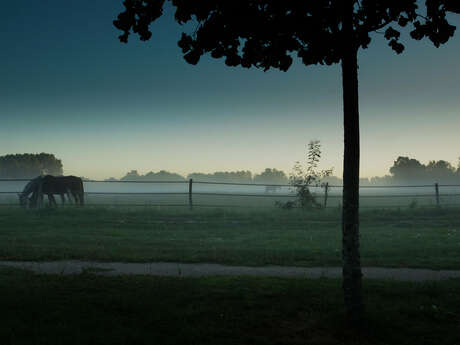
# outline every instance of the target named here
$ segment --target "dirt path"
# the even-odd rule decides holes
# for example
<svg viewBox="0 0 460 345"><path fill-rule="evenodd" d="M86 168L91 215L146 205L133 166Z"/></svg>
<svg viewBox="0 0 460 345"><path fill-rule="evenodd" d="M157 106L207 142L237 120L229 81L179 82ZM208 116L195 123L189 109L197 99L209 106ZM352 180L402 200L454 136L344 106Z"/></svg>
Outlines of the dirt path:
<svg viewBox="0 0 460 345"><path fill-rule="evenodd" d="M48 274L77 274L88 272L109 276L113 275L134 274L185 277L216 276L220 275L231 276L258 276L319 278L323 277L340 279L342 272L340 267L312 267L308 268L300 267L272 266L256 267L228 266L217 264L156 263L136 263L69 261L35 262L0 261L0 265L31 270L37 273ZM363 272L365 278L376 279L390 279L408 281L444 280L451 278L460 278L460 270L441 270L398 268L364 267Z"/></svg>

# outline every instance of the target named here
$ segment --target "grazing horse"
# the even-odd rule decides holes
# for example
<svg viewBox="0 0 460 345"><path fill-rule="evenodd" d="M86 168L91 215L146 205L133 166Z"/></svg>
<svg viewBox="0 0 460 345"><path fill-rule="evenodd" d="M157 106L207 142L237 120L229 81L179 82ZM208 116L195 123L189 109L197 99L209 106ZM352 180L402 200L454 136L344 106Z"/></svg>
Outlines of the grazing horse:
<svg viewBox="0 0 460 345"><path fill-rule="evenodd" d="M27 207L28 199L28 195L36 191L38 187L40 182L41 176L37 176L39 177L33 179L27 183L22 192L18 194L20 205L23 207Z"/></svg>
<svg viewBox="0 0 460 345"><path fill-rule="evenodd" d="M54 178L58 181L58 183L62 185L64 189L71 193L74 199L76 204L78 204L81 206L85 205L84 204L84 190L82 178L74 176L70 175L71 176L59 176Z"/></svg>
<svg viewBox="0 0 460 345"><path fill-rule="evenodd" d="M34 179L27 184L20 196L20 201L21 205L25 206L27 202L27 197L32 191L32 196L28 199L30 207L36 207L38 201L43 201L43 195L46 194L51 205L57 206L53 194L60 194L63 205L65 202L64 194L67 194L68 200L71 201L70 195L72 195L76 204L83 205L84 203L84 193L83 184L82 179L74 176L58 176L44 175L46 176L41 176Z"/></svg>

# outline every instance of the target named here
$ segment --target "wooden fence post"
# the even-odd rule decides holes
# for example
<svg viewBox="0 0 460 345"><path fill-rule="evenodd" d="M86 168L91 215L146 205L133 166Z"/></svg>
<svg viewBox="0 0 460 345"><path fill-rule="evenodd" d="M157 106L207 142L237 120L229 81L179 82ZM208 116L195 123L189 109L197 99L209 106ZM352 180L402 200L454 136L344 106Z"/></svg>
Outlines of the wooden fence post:
<svg viewBox="0 0 460 345"><path fill-rule="evenodd" d="M435 187L436 199L436 204L439 208L440 205L439 192L439 187L438 183L435 183Z"/></svg>
<svg viewBox="0 0 460 345"><path fill-rule="evenodd" d="M189 206L190 210L193 210L193 204L192 195L192 191L193 179L190 179L189 182Z"/></svg>
<svg viewBox="0 0 460 345"><path fill-rule="evenodd" d="M328 192L329 186L328 182L326 182L325 187L324 205L324 208L328 207L327 206Z"/></svg>

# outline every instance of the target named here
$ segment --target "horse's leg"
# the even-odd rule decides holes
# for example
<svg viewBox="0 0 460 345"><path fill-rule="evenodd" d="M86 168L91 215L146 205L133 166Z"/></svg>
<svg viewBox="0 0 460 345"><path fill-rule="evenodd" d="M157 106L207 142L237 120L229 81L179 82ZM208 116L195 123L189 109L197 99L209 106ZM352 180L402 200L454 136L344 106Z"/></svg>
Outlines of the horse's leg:
<svg viewBox="0 0 460 345"><path fill-rule="evenodd" d="M69 189L67 189L67 194L69 202L69 203L73 203L75 204L77 203L77 199L75 194L73 190Z"/></svg>
<svg viewBox="0 0 460 345"><path fill-rule="evenodd" d="M44 194L41 192L40 192L38 200L39 200L39 208L43 208L44 204Z"/></svg>
<svg viewBox="0 0 460 345"><path fill-rule="evenodd" d="M38 183L37 189L38 197L38 208L42 208L44 203L43 185L43 182L41 178Z"/></svg>
<svg viewBox="0 0 460 345"><path fill-rule="evenodd" d="M60 196L62 205L65 205L65 199L64 194L61 193Z"/></svg>
<svg viewBox="0 0 460 345"><path fill-rule="evenodd" d="M77 190L73 190L72 192L74 196L76 205L81 205L79 206L83 205L83 197L81 192Z"/></svg>
<svg viewBox="0 0 460 345"><path fill-rule="evenodd" d="M72 200L70 190L68 189L66 189L66 193L65 194L67 198L68 203L71 204L72 204Z"/></svg>
<svg viewBox="0 0 460 345"><path fill-rule="evenodd" d="M50 203L51 206L57 207L57 204L55 199L53 195L54 194L48 194L48 196Z"/></svg>
<svg viewBox="0 0 460 345"><path fill-rule="evenodd" d="M81 200L80 195L78 192L74 192L74 196L76 205L80 205L81 204Z"/></svg>

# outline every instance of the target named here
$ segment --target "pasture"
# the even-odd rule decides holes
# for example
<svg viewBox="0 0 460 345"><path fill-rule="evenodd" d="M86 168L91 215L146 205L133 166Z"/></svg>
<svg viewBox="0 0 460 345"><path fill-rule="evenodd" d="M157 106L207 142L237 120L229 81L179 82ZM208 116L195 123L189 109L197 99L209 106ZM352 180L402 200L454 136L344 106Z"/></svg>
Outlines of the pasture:
<svg viewBox="0 0 460 345"><path fill-rule="evenodd" d="M0 218L2 225L0 233L0 260L50 260L73 259L103 261L143 262L154 261L179 262L208 262L235 265L341 266L341 211L337 208L318 210L244 209L198 208L191 211L186 208L168 207L113 207L87 206L80 208L69 206L56 209L28 210L5 206L0 209ZM363 266L410 267L441 269L460 269L460 208L417 208L412 209L370 209L361 211L361 256Z"/></svg>
<svg viewBox="0 0 460 345"><path fill-rule="evenodd" d="M459 344L460 280L417 283L364 279L364 287L367 321L362 330L349 330L345 319L341 281L336 279L312 279L252 277L173 278L149 276L102 277L90 270L74 275L42 275L10 268L0 268L0 292L3 312L0 324L0 344L263 344L394 344ZM325 209L281 209L273 206L278 195L259 197L213 195L195 195L193 211L188 208L186 195L87 194L85 207L70 205L34 210L18 208L16 197L7 194L0 209L0 260L86 260L90 261L217 263L229 265L333 266L341 266L341 210L336 203ZM460 269L460 207L451 206L435 207L431 195L425 204L410 204L402 197L376 199L361 210L361 257L363 266L430 268L435 269ZM379 201L391 202L391 207L382 207Z"/></svg>
<svg viewBox="0 0 460 345"><path fill-rule="evenodd" d="M364 282L365 302L367 306L367 323L362 330L349 329L344 320L341 281L326 279L315 280L301 279L215 277L211 278L174 278L139 276L103 277L88 273L70 276L45 276L12 269L0 269L0 294L2 298L2 315L0 325L0 343L7 345L30 344L162 344L305 344L320 345L358 344L362 345L405 344L409 345L430 344L457 345L460 341L459 325L460 295L460 279L422 284L368 280Z"/></svg>

